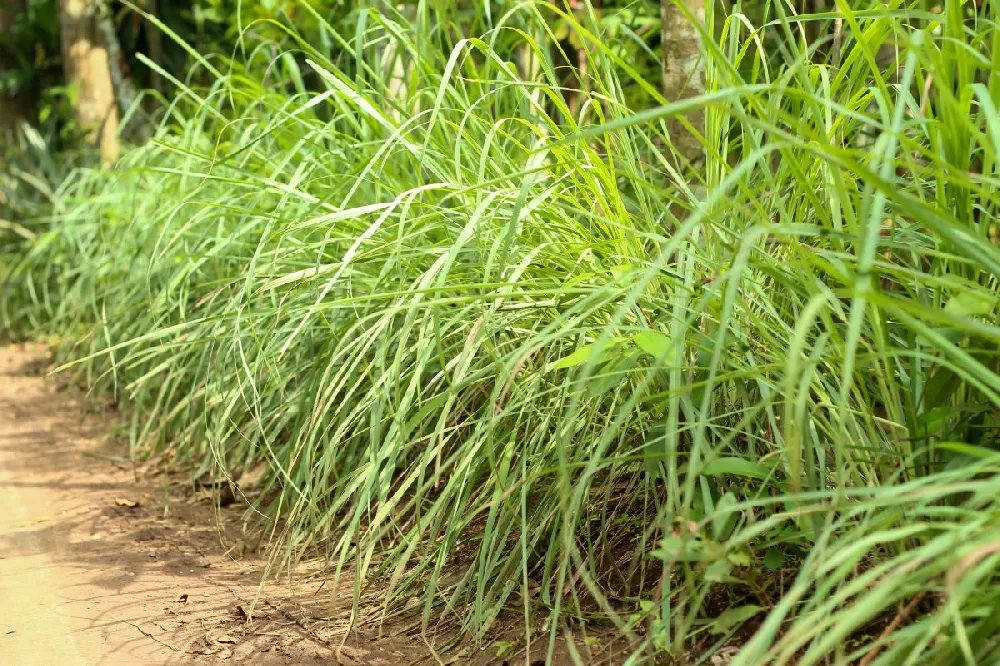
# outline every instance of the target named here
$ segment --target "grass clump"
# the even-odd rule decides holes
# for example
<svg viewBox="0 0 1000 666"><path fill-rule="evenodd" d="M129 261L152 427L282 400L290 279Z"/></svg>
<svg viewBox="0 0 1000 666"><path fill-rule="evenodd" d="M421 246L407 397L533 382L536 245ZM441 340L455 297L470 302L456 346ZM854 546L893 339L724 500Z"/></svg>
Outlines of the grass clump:
<svg viewBox="0 0 1000 666"><path fill-rule="evenodd" d="M481 639L505 610L525 615L525 641L542 632L552 646L574 617L599 617L635 642L636 655L707 655L731 643L741 647L734 663L986 663L997 655L998 375L996 184L997 29L991 4L970 20L951 2L942 15L907 6L842 12L843 30L814 43L778 5L751 21L736 1L709 25L706 166L694 180L674 169L664 122L687 107L663 104L656 85L619 56L615 39L584 21L573 24L590 60L571 93L545 45L552 6L528 3L475 23L438 6L434 22L363 11L352 35L325 27L352 55L334 63L303 43L275 62L293 74L277 80L266 46L237 61L202 60L211 85L183 84L151 143L131 151L113 173L79 171L62 187L59 223L34 241L4 293L4 315L11 327L64 336L64 360L135 403L131 437L142 452L172 446L184 462L232 473L265 462L267 487L254 508L267 517L271 550L281 561L321 552L336 571L389 585L385 607L422 592L424 630L442 616ZM407 92L381 75L399 61ZM517 54L535 54L538 68L516 68ZM899 52L888 66L875 57L888 44Z"/></svg>

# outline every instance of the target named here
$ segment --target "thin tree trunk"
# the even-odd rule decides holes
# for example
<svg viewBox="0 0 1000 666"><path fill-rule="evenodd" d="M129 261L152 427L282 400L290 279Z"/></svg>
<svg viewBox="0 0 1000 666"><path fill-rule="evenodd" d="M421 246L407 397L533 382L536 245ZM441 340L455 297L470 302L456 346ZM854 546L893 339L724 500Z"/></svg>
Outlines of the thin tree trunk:
<svg viewBox="0 0 1000 666"><path fill-rule="evenodd" d="M661 26L663 82L664 94L668 101L673 102L705 94L705 65L700 46L699 30L680 7L685 7L696 22L705 24L705 0L661 0ZM697 134L687 129L679 118L674 118L667 124L671 140L681 159L696 168L704 161L704 148L697 136L704 134L704 111L699 109L686 114L685 119Z"/></svg>
<svg viewBox="0 0 1000 666"><path fill-rule="evenodd" d="M117 160L120 150L118 135L119 125L118 109L115 98L111 67L117 65L110 62L108 51L100 38L101 0L60 0L60 17L62 52L67 83L73 88L75 96L74 111L79 126L85 132L89 142L99 146L102 163L109 167Z"/></svg>
<svg viewBox="0 0 1000 666"><path fill-rule="evenodd" d="M107 51L112 86L121 112L125 113L131 109L138 99L138 93L132 81L123 72L121 65L123 58L114 23L111 16L106 12L99 16L97 21L99 38L102 45Z"/></svg>

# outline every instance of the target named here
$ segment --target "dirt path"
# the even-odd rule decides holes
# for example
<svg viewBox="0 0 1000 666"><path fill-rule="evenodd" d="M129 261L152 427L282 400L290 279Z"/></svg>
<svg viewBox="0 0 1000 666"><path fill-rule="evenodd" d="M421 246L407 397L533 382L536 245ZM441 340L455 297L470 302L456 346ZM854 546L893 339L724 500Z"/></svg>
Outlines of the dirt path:
<svg viewBox="0 0 1000 666"><path fill-rule="evenodd" d="M258 595L263 563L252 558L237 560L225 554L216 524L239 523L239 509L217 515L210 503L182 495L165 485L164 477L143 479L123 457L122 445L108 437L109 417L86 412L84 400L39 378L42 357L38 349L0 346L0 654L2 663L14 665L59 665L206 663L301 664L305 663L406 664L420 651L410 638L370 643L351 639L336 658L343 633L337 634L337 621L313 622L318 610L306 611L308 604L336 617L336 599L316 597L317 581L294 587L275 584Z"/></svg>

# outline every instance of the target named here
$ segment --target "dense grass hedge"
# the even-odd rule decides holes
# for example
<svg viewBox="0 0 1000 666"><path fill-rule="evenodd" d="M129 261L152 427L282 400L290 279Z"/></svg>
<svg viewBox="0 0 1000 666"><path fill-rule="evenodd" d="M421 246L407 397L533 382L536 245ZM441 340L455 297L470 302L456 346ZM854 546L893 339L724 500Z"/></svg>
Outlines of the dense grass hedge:
<svg viewBox="0 0 1000 666"><path fill-rule="evenodd" d="M133 402L131 434L138 453L172 448L197 470L238 471L266 463L264 491L251 499L279 560L321 553L337 571L388 584L392 601L423 593L425 623L447 614L480 639L504 609L528 615L527 631L560 635L574 616L602 617L662 656L742 644L735 663L987 663L998 654L1000 480L995 435L999 399L996 230L999 72L993 4L973 23L956 11L847 13L838 49L808 48L781 14L759 32L742 19L738 2L710 28L705 169L701 183L675 172L663 121L688 107L658 104L630 110L626 90L659 95L601 36L577 26L590 54L582 100L571 112L556 72L544 67L526 81L498 45L518 26L524 49L538 49L542 14L515 10L486 32L443 51L426 48L413 27L372 12L348 66L323 59L306 45L281 67L303 66L319 87L297 91L268 75L271 53L264 47L239 63L202 62L214 84L178 89L153 142L130 152L113 172L78 171L62 188L59 222L35 241L3 293L7 325L38 335L59 335L67 365ZM375 66L387 54L408 54L411 93L397 100ZM891 71L881 71L873 55L890 40L900 49Z"/></svg>

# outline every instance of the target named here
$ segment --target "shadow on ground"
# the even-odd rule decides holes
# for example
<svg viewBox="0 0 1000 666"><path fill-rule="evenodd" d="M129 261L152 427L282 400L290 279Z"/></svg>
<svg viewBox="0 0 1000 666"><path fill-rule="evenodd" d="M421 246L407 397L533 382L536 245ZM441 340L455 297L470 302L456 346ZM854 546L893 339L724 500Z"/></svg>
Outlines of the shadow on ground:
<svg viewBox="0 0 1000 666"><path fill-rule="evenodd" d="M345 637L351 598L310 575L260 586L265 563L254 554L237 559L232 553L242 551L242 510L237 506L222 510L163 475L132 466L122 443L108 437L111 414L97 414L80 395L39 378L44 366L39 349L0 348L0 487L6 508L0 522L0 652L30 655L34 663L138 664L226 662L264 664L336 663L381 664L413 663L428 653L421 640L407 635L375 640L356 631ZM46 648L56 652L46 662Z"/></svg>

